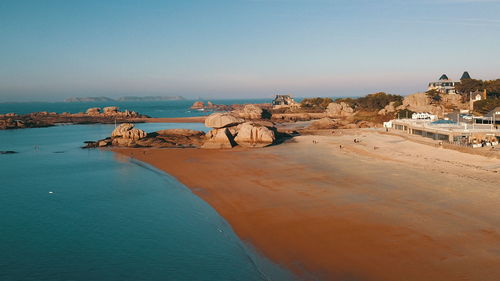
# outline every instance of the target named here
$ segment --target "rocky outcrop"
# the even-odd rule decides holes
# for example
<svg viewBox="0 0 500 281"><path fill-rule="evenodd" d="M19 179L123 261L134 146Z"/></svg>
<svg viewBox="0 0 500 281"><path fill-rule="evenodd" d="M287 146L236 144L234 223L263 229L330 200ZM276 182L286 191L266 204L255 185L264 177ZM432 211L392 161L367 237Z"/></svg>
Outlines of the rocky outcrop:
<svg viewBox="0 0 500 281"><path fill-rule="evenodd" d="M197 102L194 102L192 106L189 108L194 109L203 109L205 107L204 102L199 101L195 101Z"/></svg>
<svg viewBox="0 0 500 281"><path fill-rule="evenodd" d="M90 148L111 146L128 147L155 147L159 148L182 147L200 147L205 140L205 133L202 131L198 131L186 129L172 129L162 130L148 134L142 130L136 129L133 124L124 123L113 130L111 137L96 141L86 142L87 145L83 148Z"/></svg>
<svg viewBox="0 0 500 281"><path fill-rule="evenodd" d="M97 107L93 108L91 108L87 109L86 114L91 115L99 115L101 113L101 109Z"/></svg>
<svg viewBox="0 0 500 281"><path fill-rule="evenodd" d="M201 101L197 101L193 103L193 105L189 108L192 109L198 110L217 111L230 111L234 109L233 106L234 105L229 105L215 104L210 101L207 101L206 106L205 103Z"/></svg>
<svg viewBox="0 0 500 281"><path fill-rule="evenodd" d="M334 120L327 117L320 119L312 122L311 125L308 126L307 129L317 130L334 129L338 128L338 123Z"/></svg>
<svg viewBox="0 0 500 281"><path fill-rule="evenodd" d="M329 117L346 117L351 116L354 114L354 110L349 105L344 102L339 102L341 103L330 103L327 108L326 111L326 115Z"/></svg>
<svg viewBox="0 0 500 281"><path fill-rule="evenodd" d="M107 107L103 109L95 107L87 109L85 113L69 113L65 112L60 114L53 112L36 112L27 114L19 115L11 113L0 115L0 129L9 129L26 128L45 127L52 126L58 123L85 124L92 124L96 123L107 124L129 122L143 122L141 119L150 117L136 112L127 110L123 111L119 111L118 107Z"/></svg>
<svg viewBox="0 0 500 281"><path fill-rule="evenodd" d="M396 112L395 102L390 102L389 104L384 107L384 108L379 111L378 112L379 115L385 115L390 114Z"/></svg>
<svg viewBox="0 0 500 281"><path fill-rule="evenodd" d="M410 108L422 107L430 105L430 101L426 93L417 93L410 95L406 96L403 100L403 106L408 108L412 107Z"/></svg>
<svg viewBox="0 0 500 281"><path fill-rule="evenodd" d="M356 126L359 128L370 128L377 127L375 126L377 125L372 122L367 121L363 120L356 122Z"/></svg>
<svg viewBox="0 0 500 281"><path fill-rule="evenodd" d="M216 113L209 115L205 120L205 126L211 128L217 128L215 129L221 128L228 127L240 124L244 122L245 120L234 116L228 113Z"/></svg>
<svg viewBox="0 0 500 281"><path fill-rule="evenodd" d="M186 137L197 136L202 136L206 134L202 131L187 129L165 129L167 130L162 130L155 132L159 135L164 136L182 136Z"/></svg>
<svg viewBox="0 0 500 281"><path fill-rule="evenodd" d="M464 110L469 109L470 103L468 102L462 102L462 96L458 94L448 94L442 96L442 100L441 102L444 107L448 109L462 109Z"/></svg>
<svg viewBox="0 0 500 281"><path fill-rule="evenodd" d="M202 148L209 149L224 149L231 148L237 144L234 141L233 136L228 129L229 128L220 128L218 129L214 129L207 133L206 136L206 141L203 143Z"/></svg>
<svg viewBox="0 0 500 281"><path fill-rule="evenodd" d="M128 123L121 124L114 129L111 135L111 141L103 140L96 142L99 147L106 146L110 144L118 146L134 146L136 141L146 137L148 135L145 131L135 128L133 124Z"/></svg>
<svg viewBox="0 0 500 281"><path fill-rule="evenodd" d="M121 124L113 130L111 136L112 138L117 137L123 137L126 133L128 131L135 127L133 126L135 125L128 123L125 123Z"/></svg>
<svg viewBox="0 0 500 281"><path fill-rule="evenodd" d="M233 111L232 113L237 116L241 118L253 120L263 118L263 114L264 112L262 108L256 105L252 104L246 104L242 109Z"/></svg>
<svg viewBox="0 0 500 281"><path fill-rule="evenodd" d="M232 114L228 113L215 113L211 115L206 119L205 124L206 126L214 129L205 135L206 140L202 148L230 148L236 145L240 145L244 147L262 147L275 143L277 138L276 132L277 132L273 122L259 119L245 122L243 118L233 116L234 112ZM247 112L241 111L242 114L262 112L252 106L247 107ZM257 118L257 115L252 116Z"/></svg>
<svg viewBox="0 0 500 281"><path fill-rule="evenodd" d="M116 115L118 113L119 109L119 108L115 106L110 106L112 107L104 107L103 109L103 113L106 115Z"/></svg>
<svg viewBox="0 0 500 281"><path fill-rule="evenodd" d="M274 131L262 125L251 122L247 122L237 126L235 141L238 145L245 147L262 147L270 145L274 143L276 138Z"/></svg>
<svg viewBox="0 0 500 281"><path fill-rule="evenodd" d="M119 125L118 127L114 129L111 136L113 144L121 146L129 146L133 145L135 141L145 138L148 134L144 131L136 128L135 129L133 124L128 123L124 123Z"/></svg>
<svg viewBox="0 0 500 281"><path fill-rule="evenodd" d="M427 112L440 117L444 116L445 109L443 105L439 104L432 104L429 98L426 93L417 93L404 97L402 106L401 106L396 109L407 109L416 112Z"/></svg>

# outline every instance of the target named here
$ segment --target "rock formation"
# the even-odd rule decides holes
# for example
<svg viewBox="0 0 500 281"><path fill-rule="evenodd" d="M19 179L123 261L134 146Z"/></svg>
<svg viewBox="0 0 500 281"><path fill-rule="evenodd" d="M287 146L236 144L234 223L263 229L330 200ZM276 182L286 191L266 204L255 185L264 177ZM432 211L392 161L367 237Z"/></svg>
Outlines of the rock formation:
<svg viewBox="0 0 500 281"><path fill-rule="evenodd" d="M270 145L274 143L276 138L274 131L262 125L255 123L251 122L247 122L237 126L236 135L234 141L239 145L246 147L261 147Z"/></svg>
<svg viewBox="0 0 500 281"><path fill-rule="evenodd" d="M228 129L229 128L220 128L218 129L214 129L207 133L206 136L206 140L202 146L202 148L209 149L222 149L231 148L236 145L234 142L233 136Z"/></svg>
<svg viewBox="0 0 500 281"><path fill-rule="evenodd" d="M345 102L341 102L339 103L330 103L326 109L326 113L328 117L346 117L351 116L354 114L354 110L347 104Z"/></svg>
<svg viewBox="0 0 500 281"><path fill-rule="evenodd" d="M101 113L101 109L97 107L93 108L91 108L87 109L86 114L91 115L97 115Z"/></svg>
<svg viewBox="0 0 500 281"><path fill-rule="evenodd" d="M119 125L118 127L114 129L111 135L112 144L120 146L133 146L137 140L144 139L147 135L145 131L135 128L133 124L128 123L124 123ZM109 144L108 142L99 141L98 146L105 146Z"/></svg>
<svg viewBox="0 0 500 281"><path fill-rule="evenodd" d="M53 112L36 112L27 114L19 115L11 113L0 115L0 129L7 129L28 128L52 126L58 123L87 124L99 123L106 124L128 122L132 121L137 122L141 122L141 120L137 120L137 118L149 118L149 116L143 115L136 112L127 110L120 112L118 107L106 107L103 109L95 107L87 109L85 113L75 113L71 114L66 112L60 114Z"/></svg>
<svg viewBox="0 0 500 281"><path fill-rule="evenodd" d="M439 104L432 104L430 99L426 93L417 93L404 97L402 105L397 108L400 109L407 109L416 112L427 112L440 117L444 116L445 109L443 105Z"/></svg>
<svg viewBox="0 0 500 281"><path fill-rule="evenodd" d="M244 122L244 120L240 118L234 116L229 113L216 113L209 115L205 120L205 125L206 127L215 128L222 128L237 125Z"/></svg>
<svg viewBox="0 0 500 281"><path fill-rule="evenodd" d="M246 147L261 147L273 144L276 140L276 129L271 121L258 120L247 122L243 119L232 115L228 113L214 113L207 118L204 125L215 129L206 134L206 140L202 148L230 148L236 145L240 145ZM255 112L253 108L249 107L250 112Z"/></svg>
<svg viewBox="0 0 500 281"><path fill-rule="evenodd" d="M338 128L338 123L334 120L331 119L327 117L320 119L312 122L310 126L307 127L307 129L318 130L330 129L334 129Z"/></svg>
<svg viewBox="0 0 500 281"><path fill-rule="evenodd" d="M395 104L395 102L390 102L389 104L384 107L384 108L379 111L378 112L379 115L385 115L393 113L396 111Z"/></svg>
<svg viewBox="0 0 500 281"><path fill-rule="evenodd" d="M118 113L119 109L119 108L115 106L110 106L112 107L104 107L103 109L103 113L106 115L114 115Z"/></svg>
<svg viewBox="0 0 500 281"><path fill-rule="evenodd" d="M264 112L262 108L256 105L252 104L248 104L243 107L243 109L233 111L233 114L241 118L253 120L263 118L263 114Z"/></svg>
<svg viewBox="0 0 500 281"><path fill-rule="evenodd" d="M218 111L230 111L234 109L233 106L234 105L227 105L215 104L208 100L206 106L205 103L201 101L197 101L193 103L193 105L189 108L192 109L199 110Z"/></svg>
<svg viewBox="0 0 500 281"><path fill-rule="evenodd" d="M203 102L201 101L197 101L195 102L194 102L192 106L189 108L194 109L203 109L205 106Z"/></svg>
<svg viewBox="0 0 500 281"><path fill-rule="evenodd" d="M142 130L136 129L133 124L124 123L113 130L111 137L97 141L85 142L88 144L83 148L90 148L111 146L128 147L155 147L159 148L176 147L200 147L203 143L205 139L205 132L186 129L169 129L147 134L147 133Z"/></svg>

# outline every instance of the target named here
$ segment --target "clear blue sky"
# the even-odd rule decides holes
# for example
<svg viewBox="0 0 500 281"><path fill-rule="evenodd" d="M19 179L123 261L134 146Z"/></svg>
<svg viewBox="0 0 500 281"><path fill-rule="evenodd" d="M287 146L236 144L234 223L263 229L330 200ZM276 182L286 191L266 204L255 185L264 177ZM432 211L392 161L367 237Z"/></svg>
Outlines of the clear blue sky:
<svg viewBox="0 0 500 281"><path fill-rule="evenodd" d="M54 0L0 0L0 101L34 99L38 100L59 99L70 96L179 95L194 98L199 96L215 98L270 97L276 93L292 93L297 96L351 96L383 91L402 95L424 90L428 81L436 79L444 72L457 80L465 69L475 78L489 79L500 78L500 0L410 0L406 1L322 0L143 1L86 0L82 1Z"/></svg>

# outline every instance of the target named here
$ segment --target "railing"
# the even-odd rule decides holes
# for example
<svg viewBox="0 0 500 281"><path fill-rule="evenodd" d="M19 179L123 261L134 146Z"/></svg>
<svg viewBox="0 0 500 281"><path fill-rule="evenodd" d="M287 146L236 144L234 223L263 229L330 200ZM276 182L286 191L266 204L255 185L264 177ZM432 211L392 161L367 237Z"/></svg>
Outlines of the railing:
<svg viewBox="0 0 500 281"><path fill-rule="evenodd" d="M396 120L392 122L396 125L408 126L412 126L412 129L428 129L437 131L450 132L450 133L457 132L483 132L488 131L498 133L500 133L500 129L496 129L490 125L481 126L478 124L473 125L475 126L469 125L449 125L445 128L439 126L441 124L431 125L428 123L424 123L416 121L411 121L407 120L403 121ZM444 127L448 124L443 124ZM479 128L472 128L474 127L481 127Z"/></svg>

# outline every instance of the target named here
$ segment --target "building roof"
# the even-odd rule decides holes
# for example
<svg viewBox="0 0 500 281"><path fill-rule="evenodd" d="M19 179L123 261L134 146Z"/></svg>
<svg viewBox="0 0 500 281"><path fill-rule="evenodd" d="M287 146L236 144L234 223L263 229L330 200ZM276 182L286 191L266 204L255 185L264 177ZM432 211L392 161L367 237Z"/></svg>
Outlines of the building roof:
<svg viewBox="0 0 500 281"><path fill-rule="evenodd" d="M497 114L497 112L500 112L500 107L497 107L495 108L488 113L487 112L486 116L491 117L493 117L493 115L500 115L500 114Z"/></svg>
<svg viewBox="0 0 500 281"><path fill-rule="evenodd" d="M461 80L467 79L471 79L471 77L467 71L465 71L462 75L460 79Z"/></svg>
<svg viewBox="0 0 500 281"><path fill-rule="evenodd" d="M448 76L445 74L444 74L438 79L441 80L449 80Z"/></svg>

